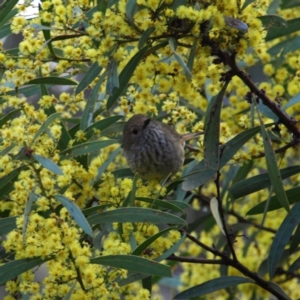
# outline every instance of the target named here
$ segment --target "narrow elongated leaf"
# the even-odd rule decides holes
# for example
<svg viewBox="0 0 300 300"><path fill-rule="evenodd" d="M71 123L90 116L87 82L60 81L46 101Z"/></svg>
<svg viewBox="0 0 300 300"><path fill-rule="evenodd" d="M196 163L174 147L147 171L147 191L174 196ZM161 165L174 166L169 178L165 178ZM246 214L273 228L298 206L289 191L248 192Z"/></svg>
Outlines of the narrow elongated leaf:
<svg viewBox="0 0 300 300"><path fill-rule="evenodd" d="M256 1L254 0L246 0L243 5L241 9L242 10L243 10L249 5L254 2Z"/></svg>
<svg viewBox="0 0 300 300"><path fill-rule="evenodd" d="M126 16L128 21L130 25L134 26L135 25L134 22L134 14L136 6L137 5L136 0L130 0L132 1L127 1L126 6Z"/></svg>
<svg viewBox="0 0 300 300"><path fill-rule="evenodd" d="M294 233L293 238L291 241L289 251L291 253L295 252L297 250L298 246L300 243L300 222L297 227L297 228Z"/></svg>
<svg viewBox="0 0 300 300"><path fill-rule="evenodd" d="M179 64L180 64L184 71L186 77L189 82L191 79L191 75L192 77L191 71L187 65L184 61L182 57L176 52L173 53L175 58Z"/></svg>
<svg viewBox="0 0 300 300"><path fill-rule="evenodd" d="M34 79L26 83L26 85L39 84L43 84L60 85L77 85L77 82L75 82L69 79L60 77L43 77L45 78L40 78Z"/></svg>
<svg viewBox="0 0 300 300"><path fill-rule="evenodd" d="M276 14L277 11L279 7L281 0L273 0L269 5L267 12L269 14Z"/></svg>
<svg viewBox="0 0 300 300"><path fill-rule="evenodd" d="M107 1L103 0L97 0L97 10L103 13L104 16L107 8Z"/></svg>
<svg viewBox="0 0 300 300"><path fill-rule="evenodd" d="M300 93L299 93L296 95L287 102L282 108L284 110L285 110L290 107L294 105L299 103L300 101ZM300 42L300 39L299 40Z"/></svg>
<svg viewBox="0 0 300 300"><path fill-rule="evenodd" d="M155 28L154 26L147 28L141 36L138 44L138 48L139 50L143 48L146 43L153 32L154 32Z"/></svg>
<svg viewBox="0 0 300 300"><path fill-rule="evenodd" d="M219 211L219 205L218 201L214 196L210 201L210 208L213 216L215 220L223 235L225 236L224 228L222 222Z"/></svg>
<svg viewBox="0 0 300 300"><path fill-rule="evenodd" d="M272 280L278 263L283 253L285 247L289 241L292 234L300 219L300 203L296 203L292 208L289 214L285 218L278 230L275 236L269 252L268 263L269 275Z"/></svg>
<svg viewBox="0 0 300 300"><path fill-rule="evenodd" d="M300 196L300 187L296 187L286 191L286 194L290 205L291 205L300 201L299 194ZM253 215L260 214L264 212L265 206L267 204L267 200L265 200L252 208L248 211L246 215ZM283 207L281 203L276 195L275 195L270 198L270 202L267 211L271 211L279 209Z"/></svg>
<svg viewBox="0 0 300 300"><path fill-rule="evenodd" d="M20 167L15 169L7 175L1 178L0 181L0 189L2 188L9 183L11 183L13 186L14 181L18 178L18 176L23 168L24 167ZM2 194L1 196L3 196Z"/></svg>
<svg viewBox="0 0 300 300"><path fill-rule="evenodd" d="M71 297L76 286L77 282L75 279L74 282L71 287L67 294L63 299L63 300L67 300L71 299Z"/></svg>
<svg viewBox="0 0 300 300"><path fill-rule="evenodd" d="M102 67L97 64L99 63L95 62L90 68L88 71L80 81L78 85L75 90L75 95L76 95L85 89L100 73L102 69Z"/></svg>
<svg viewBox="0 0 300 300"><path fill-rule="evenodd" d="M0 7L0 28L8 21L7 18L7 17L13 9L14 7L18 2L18 0L5 0Z"/></svg>
<svg viewBox="0 0 300 300"><path fill-rule="evenodd" d="M277 164L275 153L271 143L270 137L269 136L261 119L259 112L257 111L259 119L261 126L261 130L263 141L265 151L265 155L267 166L269 177L275 193L282 205L289 213L290 209L287 197L283 187L282 180Z"/></svg>
<svg viewBox="0 0 300 300"><path fill-rule="evenodd" d="M274 282L270 282L270 287L271 287L284 298L281 298L287 300L292 300L284 291L278 284Z"/></svg>
<svg viewBox="0 0 300 300"><path fill-rule="evenodd" d="M281 1L280 7L283 9L291 8L295 7L300 6L300 4L299 0L284 0L286 1Z"/></svg>
<svg viewBox="0 0 300 300"><path fill-rule="evenodd" d="M96 177L93 179L92 184L93 184L98 180L99 180L104 171L107 169L110 164L117 156L120 152L121 151L121 147L118 147L117 149L112 152L108 158L98 169Z"/></svg>
<svg viewBox="0 0 300 300"><path fill-rule="evenodd" d="M89 261L93 264L97 264L104 265L117 268L125 269L130 271L134 271L138 270L144 274L154 275L164 277L172 277L170 267L159 263L155 261L140 257L132 255L108 255L105 256L93 258Z"/></svg>
<svg viewBox="0 0 300 300"><path fill-rule="evenodd" d="M93 115L95 103L96 102L99 91L102 82L100 79L95 86L87 102L81 118L79 129L81 130L85 130L91 123L93 119Z"/></svg>
<svg viewBox="0 0 300 300"><path fill-rule="evenodd" d="M222 102L224 96L228 85L228 81L227 81L220 92L217 96L212 98L208 106L205 117L205 122L204 145L204 159L206 167L213 170L219 170L220 158L220 147L219 143L220 143L219 137L220 133L220 117Z"/></svg>
<svg viewBox="0 0 300 300"><path fill-rule="evenodd" d="M129 271L126 278L121 279L117 280L117 282L120 287L123 286L127 285L133 282L139 281L143 279L148 277L150 275L146 274L134 272L131 272Z"/></svg>
<svg viewBox="0 0 300 300"><path fill-rule="evenodd" d="M165 234L171 230L174 230L178 228L174 227L170 227L161 231L156 234L155 234L146 240L135 249L132 253L132 255L140 255L156 240L161 236Z"/></svg>
<svg viewBox="0 0 300 300"><path fill-rule="evenodd" d="M61 113L55 113L51 115L47 118L47 119L42 125L36 133L32 141L32 145L36 139L48 129L51 124L58 118L60 117Z"/></svg>
<svg viewBox="0 0 300 300"><path fill-rule="evenodd" d="M15 117L21 110L22 109L17 109L15 110L14 110L10 112L2 118L0 120L0 127L1 127L7 122Z"/></svg>
<svg viewBox="0 0 300 300"><path fill-rule="evenodd" d="M38 162L45 168L54 173L58 175L64 175L63 171L62 171L58 165L51 160L42 156L37 154L33 154L34 159Z"/></svg>
<svg viewBox="0 0 300 300"><path fill-rule="evenodd" d="M287 27L285 28L277 28L276 30L272 30L268 31L268 33L266 37L266 41L269 41L279 37L285 36L289 34L293 33L299 30L300 22L300 18L296 18L287 21Z"/></svg>
<svg viewBox="0 0 300 300"><path fill-rule="evenodd" d="M234 184L240 181L245 179L252 168L253 164L253 160L252 160L245 163L241 166L239 168L236 174L234 180L233 178L232 184Z"/></svg>
<svg viewBox="0 0 300 300"><path fill-rule="evenodd" d="M119 222L117 223L132 222L141 222L157 224L162 224L167 223L181 225L186 225L186 221L174 215L164 212L157 210L147 208L129 207L123 207L125 208L120 208L110 211L98 213L87 218L90 224L97 224Z"/></svg>
<svg viewBox="0 0 300 300"><path fill-rule="evenodd" d="M159 257L155 258L155 261L162 261L168 258L169 256L177 251L182 243L185 241L186 236L185 232L180 239L180 240L175 243L174 245L161 255Z"/></svg>
<svg viewBox="0 0 300 300"><path fill-rule="evenodd" d="M268 187L271 185L271 181L268 173L264 173L266 174L260 174L244 180L242 180L236 183L229 188L229 191L234 199L237 199L260 190ZM300 173L300 166L291 166L293 167L288 167L280 170L280 175L282 179L285 179L296 174Z"/></svg>
<svg viewBox="0 0 300 300"><path fill-rule="evenodd" d="M85 131L87 138L91 138L89 137L93 134L93 130L96 129L102 131L110 126L115 123L122 118L124 117L122 116L112 116L96 122L92 124L88 127L85 130Z"/></svg>
<svg viewBox="0 0 300 300"><path fill-rule="evenodd" d="M112 94L114 89L117 88L119 88L118 67L116 60L112 59L111 59L108 66L107 75L106 94L110 95Z"/></svg>
<svg viewBox="0 0 300 300"><path fill-rule="evenodd" d="M113 94L108 98L107 103L107 109L111 108L114 103L118 98L124 91L133 73L140 61L142 59L146 52L149 48L148 44L147 46L142 49L135 54L121 72L119 76L119 88L115 89Z"/></svg>
<svg viewBox="0 0 300 300"><path fill-rule="evenodd" d="M109 146L118 142L115 140L105 140L103 141L96 141L85 143L78 145L75 146L71 148L69 148L61 152L62 155L64 159L70 158L86 154L91 153L95 151L99 151L99 150Z"/></svg>
<svg viewBox="0 0 300 300"><path fill-rule="evenodd" d="M34 186L34 187L30 193L28 199L27 203L26 204L24 212L24 218L22 232L22 239L23 243L25 243L27 227L28 226L29 218L30 213L33 202L34 202L38 199L38 195L35 194L36 186Z"/></svg>
<svg viewBox="0 0 300 300"><path fill-rule="evenodd" d="M290 273L294 272L300 268L300 257L298 257L290 266L288 270L288 273Z"/></svg>
<svg viewBox="0 0 300 300"><path fill-rule="evenodd" d="M53 258L43 259L42 259L38 257L36 258L29 258L17 260L12 261L1 266L0 267L0 285L4 284L8 281L29 270L44 263Z"/></svg>
<svg viewBox="0 0 300 300"><path fill-rule="evenodd" d="M218 278L210 280L206 282L193 287L175 296L174 299L184 299L184 300L193 298L194 297L199 297L216 291L224 289L241 284L248 283L253 283L253 281L247 278L238 276L223 276Z"/></svg>
<svg viewBox="0 0 300 300"><path fill-rule="evenodd" d="M220 168L222 168L234 155L248 140L260 131L260 127L254 127L243 132L239 134L224 145L221 149L222 149L221 153L222 153L220 161ZM189 191L197 187L202 185L206 182L213 177L216 172L215 170L208 169L206 168L204 160L203 160L193 168L188 176L182 185L183 190Z"/></svg>
<svg viewBox="0 0 300 300"><path fill-rule="evenodd" d="M7 24L1 27L0 28L0 39L1 39L12 34L11 28L11 24ZM3 71L4 73L4 69L2 69Z"/></svg>
<svg viewBox="0 0 300 300"><path fill-rule="evenodd" d="M199 42L198 38L197 40L196 38L195 40L190 51L190 52L188 60L187 65L190 71L192 72L193 68L193 65L196 53L197 46Z"/></svg>
<svg viewBox="0 0 300 300"><path fill-rule="evenodd" d="M58 201L64 206L65 206L69 213L73 218L74 220L83 231L91 237L93 237L93 232L90 226L82 212L76 204L72 201L66 197L62 195L55 195L54 198Z"/></svg>
<svg viewBox="0 0 300 300"><path fill-rule="evenodd" d="M16 228L16 221L17 217L14 216L14 217L1 218L0 221L0 236L6 235L6 234L10 232Z"/></svg>
<svg viewBox="0 0 300 300"><path fill-rule="evenodd" d="M153 208L156 207L164 208L167 209L182 213L184 213L184 209L188 209L191 208L189 204L184 202L180 201L173 200L169 201L157 199L148 198L144 197L136 197L135 200L136 200L152 204Z"/></svg>
<svg viewBox="0 0 300 300"><path fill-rule="evenodd" d="M283 18L277 15L266 15L258 17L262 22L263 26L268 28L273 27L287 27L288 25L287 21Z"/></svg>

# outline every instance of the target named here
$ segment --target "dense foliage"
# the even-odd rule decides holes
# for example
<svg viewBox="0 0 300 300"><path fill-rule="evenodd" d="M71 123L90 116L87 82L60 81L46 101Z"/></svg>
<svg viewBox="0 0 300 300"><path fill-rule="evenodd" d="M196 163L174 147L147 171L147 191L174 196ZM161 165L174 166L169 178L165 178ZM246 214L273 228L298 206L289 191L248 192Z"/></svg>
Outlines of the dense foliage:
<svg viewBox="0 0 300 300"><path fill-rule="evenodd" d="M272 295L279 299L299 299L300 183L299 149L300 133L298 122L300 111L300 35L300 1L202 0L54 0L42 1L37 8L35 2L8 0L0 7L0 107L2 114L0 121L0 231L0 282L7 294L4 299L121 299L164 299L160 288L167 286L170 292L165 299L226 299L269 299ZM181 172L162 182L144 180L130 172L120 146L124 122L136 113L142 113L175 127L179 133L205 131L203 135L186 149L186 163ZM48 273L42 278L34 276L41 265Z"/></svg>

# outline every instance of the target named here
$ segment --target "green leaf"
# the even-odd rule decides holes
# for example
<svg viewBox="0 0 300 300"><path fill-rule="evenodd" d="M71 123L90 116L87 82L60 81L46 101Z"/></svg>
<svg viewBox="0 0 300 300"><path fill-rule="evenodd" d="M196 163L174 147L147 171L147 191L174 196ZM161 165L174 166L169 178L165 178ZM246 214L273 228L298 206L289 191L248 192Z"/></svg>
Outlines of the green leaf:
<svg viewBox="0 0 300 300"><path fill-rule="evenodd" d="M224 145L221 149L220 170L248 140L260 131L260 126L246 130L239 134ZM206 182L216 174L216 170L207 169L204 160L203 160L195 166L191 171L187 178L183 183L182 188L187 191L191 190L197 187L202 185Z"/></svg>
<svg viewBox="0 0 300 300"><path fill-rule="evenodd" d="M268 33L265 39L267 41L273 40L273 39L281 37L298 31L300 27L300 18L296 18L287 21L287 27L285 28L277 28L276 30L272 30L268 31Z"/></svg>
<svg viewBox="0 0 300 300"><path fill-rule="evenodd" d="M121 147L118 147L117 149L113 151L110 155L100 167L98 168L96 177L93 179L92 184L93 184L98 180L99 180L103 172L107 169L109 165L117 156L120 152L121 151Z"/></svg>
<svg viewBox="0 0 300 300"><path fill-rule="evenodd" d="M121 279L117 280L117 282L120 287L130 284L130 283L142 280L143 278L147 278L149 276L148 274L144 274L135 272L131 272L129 271L126 277L126 278Z"/></svg>
<svg viewBox="0 0 300 300"><path fill-rule="evenodd" d="M300 242L300 223L299 223L296 230L295 231L292 239L290 245L289 252L292 253L296 251L297 251L298 246Z"/></svg>
<svg viewBox="0 0 300 300"><path fill-rule="evenodd" d="M46 131L49 127L56 119L60 117L61 113L55 113L51 115L50 115L45 122L44 122L36 133L32 141L32 145L36 139Z"/></svg>
<svg viewBox="0 0 300 300"><path fill-rule="evenodd" d="M113 59L111 59L108 65L107 74L107 75L106 94L111 95L112 95L115 88L119 88L118 68L118 66L117 62Z"/></svg>
<svg viewBox="0 0 300 300"><path fill-rule="evenodd" d="M237 199L260 190L268 187L271 185L271 181L269 177L269 173L265 173L263 174L257 175L247 179L243 180L240 181L232 185L228 190L231 194L234 199ZM280 175L282 179L285 179L296 174L300 173L300 166L291 166L293 167L288 167L280 170Z"/></svg>
<svg viewBox="0 0 300 300"><path fill-rule="evenodd" d="M91 84L94 79L99 75L102 70L102 67L97 64L99 63L95 62L90 68L88 71L80 81L78 85L75 90L75 95L76 95L82 91L90 84Z"/></svg>
<svg viewBox="0 0 300 300"><path fill-rule="evenodd" d="M142 49L135 54L121 72L119 76L119 88L115 89L114 88L114 93L108 98L107 103L107 109L110 109L115 102L122 93L124 92L131 77L139 63L144 56L147 50L149 50L149 45L148 45Z"/></svg>
<svg viewBox="0 0 300 300"><path fill-rule="evenodd" d="M88 139L94 134L94 131L92 130L96 129L102 131L110 126L115 123L122 118L124 117L119 115L117 116L108 117L102 120L96 122L92 124L84 130Z"/></svg>
<svg viewBox="0 0 300 300"><path fill-rule="evenodd" d="M138 49L141 50L144 46L153 32L154 32L155 28L154 26L147 28L141 36L138 44Z"/></svg>
<svg viewBox="0 0 300 300"><path fill-rule="evenodd" d="M269 284L272 289L273 289L284 298L281 298L287 300L292 300L277 283L273 282L270 282Z"/></svg>
<svg viewBox="0 0 300 300"><path fill-rule="evenodd" d="M0 236L3 236L7 234L13 230L17 227L16 225L16 221L17 217L14 216L14 217L1 218L0 221Z"/></svg>
<svg viewBox="0 0 300 300"><path fill-rule="evenodd" d="M285 218L278 230L275 236L269 252L268 263L269 274L271 281L275 273L276 267L283 253L285 247L289 241L292 234L300 219L300 203L296 203L292 208L289 214Z"/></svg>
<svg viewBox="0 0 300 300"><path fill-rule="evenodd" d="M66 295L63 299L63 300L67 300L71 299L71 297L76 286L77 282L77 280L74 280L74 281L71 287Z"/></svg>
<svg viewBox="0 0 300 300"><path fill-rule="evenodd" d="M267 12L269 14L276 14L277 11L279 7L281 0L273 0L269 5Z"/></svg>
<svg viewBox="0 0 300 300"><path fill-rule="evenodd" d="M290 107L294 105L299 103L300 101L300 93L298 93L298 94L291 98L282 108L284 110L285 110ZM299 40L300 42L300 39Z"/></svg>
<svg viewBox="0 0 300 300"><path fill-rule="evenodd" d="M18 109L14 110L10 112L2 118L0 120L0 127L1 127L7 123L5 122L7 122L15 117L16 115L20 113L21 109Z"/></svg>
<svg viewBox="0 0 300 300"><path fill-rule="evenodd" d="M193 298L194 297L198 297L215 292L216 291L224 289L241 284L248 283L253 283L253 281L245 277L235 276L223 276L218 278L210 280L204 283L195 286L175 296L174 299L184 299L184 300Z"/></svg>
<svg viewBox="0 0 300 300"><path fill-rule="evenodd" d="M25 206L24 214L24 218L22 232L22 239L23 243L25 243L27 227L28 226L29 218L30 213L33 202L35 202L38 198L38 196L39 195L35 194L36 186L36 184L33 189L31 191L29 195L28 200Z"/></svg>
<svg viewBox="0 0 300 300"><path fill-rule="evenodd" d="M134 271L138 270L144 274L154 275L164 277L171 277L171 271L169 266L164 265L152 260L136 256L130 255L108 255L106 256L93 258L89 261L93 264L97 264L104 265L117 268L125 269L129 271Z"/></svg>
<svg viewBox="0 0 300 300"><path fill-rule="evenodd" d="M290 273L292 273L296 271L300 268L300 257L298 257L290 266L287 272Z"/></svg>
<svg viewBox="0 0 300 300"><path fill-rule="evenodd" d="M210 208L213 216L216 222L221 231L224 236L226 235L224 231L223 223L222 222L219 211L219 204L217 198L213 197L210 201Z"/></svg>
<svg viewBox="0 0 300 300"><path fill-rule="evenodd" d="M285 29L288 25L287 21L283 18L277 15L266 15L258 17L262 22L263 26L267 28L274 27L285 27Z"/></svg>
<svg viewBox="0 0 300 300"><path fill-rule="evenodd" d="M15 169L7 175L1 178L0 181L0 189L2 189L5 185L9 184L9 183L13 185L14 181L18 178L18 176L23 168L23 166L22 166ZM2 194L1 196L3 196Z"/></svg>
<svg viewBox="0 0 300 300"><path fill-rule="evenodd" d="M253 164L253 160L246 162L241 166L239 168L232 182L232 184L234 184L242 180L244 180L252 169Z"/></svg>
<svg viewBox="0 0 300 300"><path fill-rule="evenodd" d="M300 187L296 187L286 191L286 194L290 205L291 205L300 201L299 197L300 193ZM267 200L260 203L249 210L246 215L254 215L263 213L267 202ZM279 198L275 195L270 198L270 203L267 211L273 211L279 209L283 207L278 199Z"/></svg>
<svg viewBox="0 0 300 300"><path fill-rule="evenodd" d="M171 230L175 230L178 228L174 227L170 227L161 231L156 234L155 234L146 240L137 247L132 253L132 255L140 255L156 240L161 236L165 234Z"/></svg>
<svg viewBox="0 0 300 300"><path fill-rule="evenodd" d="M300 6L300 4L299 0L283 0L285 1L281 1L281 6L280 4L281 9L293 8L294 7Z"/></svg>
<svg viewBox="0 0 300 300"><path fill-rule="evenodd" d="M4 285L7 281L11 280L21 274L31 269L44 263L53 258L43 259L42 259L38 257L36 258L28 258L16 260L12 261L1 266L0 267L0 285Z"/></svg>
<svg viewBox="0 0 300 300"><path fill-rule="evenodd" d="M193 66L196 53L198 42L199 44L199 40L197 39L196 38L191 48L190 53L187 64L188 69L191 71L193 70Z"/></svg>
<svg viewBox="0 0 300 300"><path fill-rule="evenodd" d="M7 24L1 27L0 28L0 39L1 39L8 36L12 34L11 28L11 24Z"/></svg>
<svg viewBox="0 0 300 300"><path fill-rule="evenodd" d="M220 139L219 141L220 135L220 116L223 98L225 94L229 81L227 81L217 96L212 98L208 105L208 107L205 116L205 122L204 145L204 159L206 167L215 171L219 170L220 164Z"/></svg>
<svg viewBox="0 0 300 300"><path fill-rule="evenodd" d="M184 209L189 209L191 208L189 204L181 201L171 200L171 201L156 199L149 198L143 197L136 197L135 200L144 202L152 204L153 207L152 208L158 207L167 209L178 212L183 213L184 213Z"/></svg>
<svg viewBox="0 0 300 300"><path fill-rule="evenodd" d="M80 123L79 129L82 130L84 130L89 126L93 119L93 114L96 100L97 100L98 95L99 91L102 81L100 80L99 80L93 89L93 90L87 102L84 110L82 116Z"/></svg>
<svg viewBox="0 0 300 300"><path fill-rule="evenodd" d="M186 225L186 221L174 215L164 212L157 210L147 208L129 207L122 208L118 208L112 211L100 212L87 218L90 224L97 224L119 222L117 223L134 222L141 222L157 224L163 224L167 223L180 225L184 226Z"/></svg>
<svg viewBox="0 0 300 300"><path fill-rule="evenodd" d="M18 2L18 0L6 0L0 7L0 28L8 21L7 18L7 17L13 9L14 7Z"/></svg>
<svg viewBox="0 0 300 300"><path fill-rule="evenodd" d="M243 10L249 5L256 1L257 0L246 0L243 5L241 9L242 10Z"/></svg>
<svg viewBox="0 0 300 300"><path fill-rule="evenodd" d="M169 256L177 251L182 243L185 241L186 236L185 232L180 239L180 240L175 243L174 245L161 255L159 257L155 258L155 261L161 261L167 259Z"/></svg>
<svg viewBox="0 0 300 300"><path fill-rule="evenodd" d="M85 233L91 237L93 237L93 232L90 226L79 207L72 201L66 197L62 195L55 195L54 198L58 201L64 206L65 206L69 213L77 224Z"/></svg>
<svg viewBox="0 0 300 300"><path fill-rule="evenodd" d="M25 83L26 85L41 84L45 84L50 85L48 84L55 85L77 85L77 83L69 79L61 77L42 77L44 78L39 78L28 81L30 82Z"/></svg>
<svg viewBox="0 0 300 300"><path fill-rule="evenodd" d="M62 157L63 159L67 159L78 156L98 151L113 144L117 143L117 141L115 140L106 140L102 141L96 141L84 143L65 150L61 152Z"/></svg>
<svg viewBox="0 0 300 300"><path fill-rule="evenodd" d="M130 25L135 27L134 20L134 15L137 3L136 4L136 0L130 0L132 1L127 1L126 6L126 13L125 11L127 20L128 21Z"/></svg>
<svg viewBox="0 0 300 300"><path fill-rule="evenodd" d="M289 213L290 209L287 197L282 183L282 179L277 165L276 156L269 136L261 119L259 112L257 111L259 119L261 126L261 132L263 140L265 155L267 166L269 177L275 193L280 201L282 205Z"/></svg>
<svg viewBox="0 0 300 300"><path fill-rule="evenodd" d="M104 16L107 8L107 1L105 0L97 0L97 10L103 13Z"/></svg>
<svg viewBox="0 0 300 300"><path fill-rule="evenodd" d="M63 171L62 171L58 165L51 160L42 156L37 154L33 154L34 159L38 162L45 168L54 173L58 175L64 175Z"/></svg>
<svg viewBox="0 0 300 300"><path fill-rule="evenodd" d="M173 54L178 63L180 64L184 71L186 77L189 82L191 81L191 75L192 77L191 71L188 67L187 65L182 58L177 52L173 52Z"/></svg>

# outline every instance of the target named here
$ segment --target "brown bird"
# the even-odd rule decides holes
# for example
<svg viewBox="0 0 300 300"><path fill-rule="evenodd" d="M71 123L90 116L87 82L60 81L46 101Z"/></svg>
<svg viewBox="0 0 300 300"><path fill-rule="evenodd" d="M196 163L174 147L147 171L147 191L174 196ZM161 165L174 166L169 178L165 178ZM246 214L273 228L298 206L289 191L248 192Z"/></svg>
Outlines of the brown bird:
<svg viewBox="0 0 300 300"><path fill-rule="evenodd" d="M199 136L202 132L182 134L177 133L174 129L167 125L152 119L145 115L141 114L137 114L130 118L124 127L123 134L123 139L122 146L124 150L125 156L132 171L137 174L146 179L160 179L164 178L170 174L174 174L179 171L183 165L184 159L184 151L185 141Z"/></svg>

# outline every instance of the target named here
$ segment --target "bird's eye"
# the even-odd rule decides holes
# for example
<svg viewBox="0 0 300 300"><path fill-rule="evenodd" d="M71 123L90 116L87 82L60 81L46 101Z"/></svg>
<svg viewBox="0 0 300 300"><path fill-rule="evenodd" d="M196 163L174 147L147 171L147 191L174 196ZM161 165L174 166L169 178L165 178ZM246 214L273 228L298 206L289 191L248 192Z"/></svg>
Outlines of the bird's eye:
<svg viewBox="0 0 300 300"><path fill-rule="evenodd" d="M133 129L132 132L132 134L137 135L138 133L138 129Z"/></svg>

